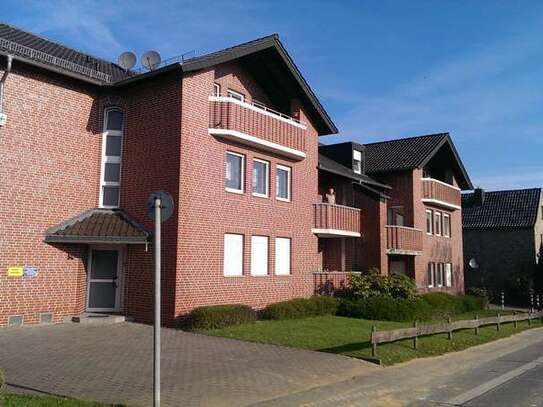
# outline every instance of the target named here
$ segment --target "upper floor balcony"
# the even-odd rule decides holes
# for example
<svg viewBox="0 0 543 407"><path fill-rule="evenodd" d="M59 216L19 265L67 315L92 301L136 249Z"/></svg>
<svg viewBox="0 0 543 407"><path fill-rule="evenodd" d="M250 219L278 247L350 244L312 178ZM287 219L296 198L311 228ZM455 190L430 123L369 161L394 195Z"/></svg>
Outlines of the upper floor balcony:
<svg viewBox="0 0 543 407"><path fill-rule="evenodd" d="M423 234L421 230L409 227L388 225L384 228L386 229L387 249L387 254L406 255L418 255L422 253L423 247Z"/></svg>
<svg viewBox="0 0 543 407"><path fill-rule="evenodd" d="M339 205L324 203L316 203L314 206L314 218L312 232L320 237L361 237L361 213L360 209Z"/></svg>
<svg viewBox="0 0 543 407"><path fill-rule="evenodd" d="M430 178L422 178L423 192L422 201L425 203L445 208L451 210L456 210L461 208L461 196L460 189L457 187L436 179Z"/></svg>
<svg viewBox="0 0 543 407"><path fill-rule="evenodd" d="M303 160L306 156L305 138L307 128L305 124L293 118L268 108L262 104L255 101L249 103L230 96L209 96L210 107L209 122L209 134L264 150L296 160Z"/></svg>

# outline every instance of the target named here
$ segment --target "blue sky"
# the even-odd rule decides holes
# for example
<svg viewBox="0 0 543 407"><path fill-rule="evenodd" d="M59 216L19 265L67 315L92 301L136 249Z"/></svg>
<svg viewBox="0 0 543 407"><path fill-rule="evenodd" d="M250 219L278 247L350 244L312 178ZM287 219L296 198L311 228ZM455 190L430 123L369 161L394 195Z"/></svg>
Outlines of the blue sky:
<svg viewBox="0 0 543 407"><path fill-rule="evenodd" d="M121 1L37 1L3 0L1 19L94 55L113 60L123 51L131 50L139 54L153 48L166 58L194 50L197 55L277 32L285 45L339 128L340 135L321 138L327 143L353 139L361 143L446 131L450 132L475 185L495 189L543 186L543 91L543 3L524 1L314 1Z"/></svg>

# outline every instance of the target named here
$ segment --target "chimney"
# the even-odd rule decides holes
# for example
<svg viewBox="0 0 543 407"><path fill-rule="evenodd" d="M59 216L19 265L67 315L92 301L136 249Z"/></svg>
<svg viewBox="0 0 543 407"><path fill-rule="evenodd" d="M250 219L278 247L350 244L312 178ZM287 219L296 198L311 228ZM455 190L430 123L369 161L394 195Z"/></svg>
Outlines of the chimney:
<svg viewBox="0 0 543 407"><path fill-rule="evenodd" d="M480 188L476 188L474 191L474 204L478 206L482 206L484 203L485 197L485 193L484 189Z"/></svg>

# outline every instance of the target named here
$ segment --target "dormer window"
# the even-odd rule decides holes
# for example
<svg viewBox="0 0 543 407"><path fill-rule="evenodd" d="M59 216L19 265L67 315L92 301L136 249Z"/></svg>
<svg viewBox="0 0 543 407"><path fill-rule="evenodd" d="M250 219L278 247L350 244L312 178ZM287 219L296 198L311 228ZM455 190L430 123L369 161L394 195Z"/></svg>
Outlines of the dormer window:
<svg viewBox="0 0 543 407"><path fill-rule="evenodd" d="M353 171L358 174L361 174L362 172L362 156L361 151L355 150L353 150Z"/></svg>

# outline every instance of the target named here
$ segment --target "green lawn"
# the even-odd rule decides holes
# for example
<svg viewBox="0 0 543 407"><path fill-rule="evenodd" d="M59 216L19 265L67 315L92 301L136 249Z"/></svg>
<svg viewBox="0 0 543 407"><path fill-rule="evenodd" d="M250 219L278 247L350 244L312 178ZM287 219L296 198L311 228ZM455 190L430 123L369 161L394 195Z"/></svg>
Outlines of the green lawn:
<svg viewBox="0 0 543 407"><path fill-rule="evenodd" d="M91 402L69 399L65 399L49 396L33 396L10 394L0 394L0 406L5 407L110 407L113 405L95 402Z"/></svg>
<svg viewBox="0 0 543 407"><path fill-rule="evenodd" d="M254 324L243 325L200 332L208 335L219 336L249 341L280 345L340 354L358 358L371 357L371 346L369 342L371 328L374 324L378 330L395 329L412 325L408 323L381 321L373 321L333 316L318 317L296 320L270 321L259 321ZM515 330L512 323L502 325L499 333L494 326L480 328L479 335L475 335L473 330L455 331L452 340L448 340L446 334L441 334L419 338L417 351L412 348L412 340L406 340L378 346L377 356L386 365L402 362L415 358L432 356L459 350L512 335L528 328L528 322L521 322ZM477 312L480 318L497 315L495 310ZM456 315L454 320L474 318L475 313ZM543 326L540 322L534 320L531 327L539 327Z"/></svg>

